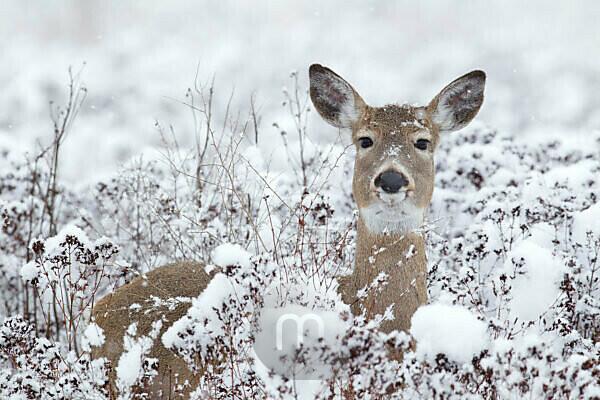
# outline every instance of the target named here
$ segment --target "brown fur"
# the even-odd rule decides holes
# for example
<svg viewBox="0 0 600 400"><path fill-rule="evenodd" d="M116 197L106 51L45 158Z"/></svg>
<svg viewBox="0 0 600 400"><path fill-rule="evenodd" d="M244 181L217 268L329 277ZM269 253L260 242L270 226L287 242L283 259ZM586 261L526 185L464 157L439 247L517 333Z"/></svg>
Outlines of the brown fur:
<svg viewBox="0 0 600 400"><path fill-rule="evenodd" d="M426 278L427 268L424 239L420 234L412 232L404 235L374 235L365 227L363 222L359 218L355 268L350 276L343 277L340 289L344 302L351 305L352 313L358 316L361 312L361 305L367 311L366 317L370 319L378 314L383 314L389 305L394 303L393 311L394 320L382 322L381 329L386 332L394 330L409 331L411 317L419 306L427 302ZM383 286L381 291L375 291L362 300L356 298L357 291L371 284L381 271L388 275L388 282Z"/></svg>
<svg viewBox="0 0 600 400"><path fill-rule="evenodd" d="M93 358L106 357L112 367L110 375L111 395L116 398L116 368L123 349L123 338L130 324L137 321L137 336L150 334L153 321L163 320L163 326L148 356L159 359L158 372L150 387L145 388L153 399L168 399L187 398L191 389L198 385L199 376L190 371L185 362L173 352L164 347L160 339L162 335L171 324L184 316L190 306L190 302L182 302L171 310L164 306L156 308L152 306L151 296L155 296L163 300L179 297L195 298L206 288L211 278L204 270L203 264L191 262L181 262L163 266L152 271L145 276L137 278L106 296L95 305L92 315L98 325L104 330L105 342L102 346L93 350L92 354ZM174 389L176 384L184 384L187 380L189 384L177 394ZM130 306L136 303L142 306L139 310L131 310Z"/></svg>

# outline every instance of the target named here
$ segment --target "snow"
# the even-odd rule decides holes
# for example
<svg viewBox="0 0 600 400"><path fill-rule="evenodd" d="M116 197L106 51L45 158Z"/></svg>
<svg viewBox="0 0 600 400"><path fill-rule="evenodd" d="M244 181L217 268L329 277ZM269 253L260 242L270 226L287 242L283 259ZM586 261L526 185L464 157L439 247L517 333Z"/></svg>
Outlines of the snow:
<svg viewBox="0 0 600 400"><path fill-rule="evenodd" d="M142 357L143 351L141 343L133 343L129 349L124 352L119 359L116 369L116 373L118 381L118 386L122 389L129 388L136 383L136 382L140 377L142 373Z"/></svg>
<svg viewBox="0 0 600 400"><path fill-rule="evenodd" d="M38 277L39 271L37 267L34 262L29 262L22 267L20 273L21 276L24 281L30 281L37 277Z"/></svg>
<svg viewBox="0 0 600 400"><path fill-rule="evenodd" d="M67 236L72 236L78 239L85 247L89 248L93 248L94 244L90 241L86 233L82 229L75 225L67 225L61 229L56 236L46 239L44 243L44 250L46 255L52 255L56 253L61 251L60 244L65 242Z"/></svg>
<svg viewBox="0 0 600 400"><path fill-rule="evenodd" d="M87 327L84 332L84 336L90 346L98 347L104 345L105 337L103 329L94 323L90 323Z"/></svg>
<svg viewBox="0 0 600 400"><path fill-rule="evenodd" d="M245 267L249 266L250 262L250 254L244 248L239 245L230 243L224 243L214 249L212 256L213 262L217 265L223 267L230 265L234 265L238 264Z"/></svg>
<svg viewBox="0 0 600 400"><path fill-rule="evenodd" d="M188 315L178 320L166 330L161 339L163 344L166 348L170 348L182 342L178 334L189 322L189 318L201 321L206 321L207 325L197 325L201 330L196 337L203 338L206 342L210 341L211 336L222 334L222 325L219 319L216 311L227 297L234 293L234 287L227 276L221 273L216 273L204 291L196 298L192 300L192 306L188 311ZM222 245L218 247L226 250L232 248L240 252L241 247L234 245ZM227 260L232 260L232 258L224 258ZM239 258L232 263L235 264ZM232 253L223 253L226 255ZM231 265L226 263L222 265Z"/></svg>
<svg viewBox="0 0 600 400"><path fill-rule="evenodd" d="M540 223L533 225L530 230L530 235L529 241L543 248L550 249L554 246L552 242L555 238L555 229L549 224L545 222L540 222Z"/></svg>
<svg viewBox="0 0 600 400"><path fill-rule="evenodd" d="M158 360L148 357L148 353L154 345L162 326L162 320L154 320L152 324L147 336L142 335L137 336L138 331L137 322L131 323L128 328L123 338L124 350L118 360L115 371L117 380L116 381L120 399L127 399L131 398L131 393L135 391L134 385L139 384L142 378L148 378L151 380L156 375L156 371L150 366Z"/></svg>
<svg viewBox="0 0 600 400"><path fill-rule="evenodd" d="M524 274L517 276L513 282L512 297L510 304L511 310L514 315L522 320L534 320L540 317L553 303L558 298L560 281L564 270L559 258L553 255L550 250L542 247L529 240L521 243L511 252L505 266L506 271L512 270L513 261L524 260L526 270Z"/></svg>
<svg viewBox="0 0 600 400"><path fill-rule="evenodd" d="M247 162L256 170L263 173L267 171L267 166L262 152L260 148L256 146L249 146L243 151L242 155Z"/></svg>
<svg viewBox="0 0 600 400"><path fill-rule="evenodd" d="M583 244L587 243L589 232L596 238L600 238L600 203L596 203L587 209L575 214L573 224L573 239L578 243Z"/></svg>
<svg viewBox="0 0 600 400"><path fill-rule="evenodd" d="M481 321L470 311L463 307L436 303L420 307L412 317L410 331L417 343L417 352L433 357L440 353L446 354L450 359L462 363L468 362L488 345L485 323Z"/></svg>

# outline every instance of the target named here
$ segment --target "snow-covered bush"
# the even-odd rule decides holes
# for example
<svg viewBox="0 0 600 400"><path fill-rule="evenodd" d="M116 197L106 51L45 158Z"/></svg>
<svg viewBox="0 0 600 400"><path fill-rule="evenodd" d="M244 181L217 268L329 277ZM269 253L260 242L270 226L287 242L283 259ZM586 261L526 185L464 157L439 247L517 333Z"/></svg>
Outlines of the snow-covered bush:
<svg viewBox="0 0 600 400"><path fill-rule="evenodd" d="M96 299L114 288L171 260L198 259L217 269L213 281L161 338L136 337L134 325L124 339L125 351L116 368L121 398L144 396L139 389L152 379L157 360L143 358L154 339L177 352L192 369L203 372L195 398L458 398L598 398L600 374L600 207L600 132L590 132L583 147L569 137L519 137L500 133L482 125L444 136L437 154L436 188L427 226L430 304L416 312L410 334L379 332L378 325L389 313L368 322L360 316L352 317L337 292L338 278L353 269L356 223L350 191L353 152L339 142L321 144L307 127L308 103L305 91L297 86L283 95L291 118L274 124L281 137L281 145L271 158L257 145L262 127L253 111L246 124L227 115L224 123L214 123L211 111L213 91L189 90L186 97L198 128L198 148L191 152L178 147L175 137L156 125L165 142L164 156L129 161L118 174L87 189L70 190L57 182L52 191L42 190L56 183L56 172L35 157L22 161L9 151L0 151L0 211L3 219L0 240L0 315L5 319L0 332L0 391L16 398L102 398L107 395L103 361L89 361L89 347L101 345L104 335L84 325ZM332 317L334 329L325 340L305 344L290 356L300 364L326 365L329 373L307 382L268 369L255 345L261 328L258 323L268 310L300 308Z"/></svg>
<svg viewBox="0 0 600 400"><path fill-rule="evenodd" d="M214 260L221 268L200 296L194 300L186 315L171 326L161 338L165 347L178 352L186 361L190 367L203 373L200 384L196 391L200 395L208 395L212 398L260 397L259 383L252 367L255 360L250 356L252 352L255 317L263 305L263 290L270 285L273 275L274 266L267 262L251 263L249 254L242 248L236 245L223 244L215 249Z"/></svg>
<svg viewBox="0 0 600 400"><path fill-rule="evenodd" d="M34 298L42 315L50 315L54 312L54 323L60 325L56 330L56 335L63 334L70 350L78 348L78 333L85 324L88 317L87 313L92 306L98 291L106 277L111 274L113 266L111 262L118 251L115 245L105 238L101 238L93 242L89 241L86 234L80 229L73 226L67 226L59 232L57 236L44 240L35 240L31 245L33 260L23 266L20 273L22 280L30 285L34 292Z"/></svg>
<svg viewBox="0 0 600 400"><path fill-rule="evenodd" d="M0 328L0 365L8 364L8 368L4 367L0 371L0 397L8 399L107 399L107 386L106 371L102 360L90 360L89 354L78 357L74 352L62 353L60 344L51 341L45 338L38 337L30 324L20 316L6 318Z"/></svg>

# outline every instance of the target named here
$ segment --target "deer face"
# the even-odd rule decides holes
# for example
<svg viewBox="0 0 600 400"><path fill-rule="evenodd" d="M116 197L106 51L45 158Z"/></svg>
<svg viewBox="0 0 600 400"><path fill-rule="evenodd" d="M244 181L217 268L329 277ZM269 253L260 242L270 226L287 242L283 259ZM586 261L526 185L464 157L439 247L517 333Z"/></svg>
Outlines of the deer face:
<svg viewBox="0 0 600 400"><path fill-rule="evenodd" d="M353 194L359 208L360 216L368 229L373 233L403 233L414 230L422 224L425 211L431 200L434 183L434 169L433 156L439 140L440 133L459 129L467 125L476 115L483 101L485 74L481 71L474 71L457 79L444 88L426 107L389 105L382 107L370 107L348 83L328 68L315 64L310 67L310 93L312 101L320 115L333 126L351 131L353 142L357 149L353 181Z"/></svg>

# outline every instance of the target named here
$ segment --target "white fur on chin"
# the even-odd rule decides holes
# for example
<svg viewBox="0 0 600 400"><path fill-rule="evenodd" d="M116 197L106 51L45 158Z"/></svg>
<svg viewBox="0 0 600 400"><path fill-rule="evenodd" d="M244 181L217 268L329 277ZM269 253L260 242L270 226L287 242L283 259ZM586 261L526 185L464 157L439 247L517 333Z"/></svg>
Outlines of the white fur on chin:
<svg viewBox="0 0 600 400"><path fill-rule="evenodd" d="M360 209L360 216L368 230L374 234L381 234L388 233L403 234L415 231L423 225L424 217L424 209L416 207L411 201L406 200L397 203L393 206L386 205L384 202L379 201L367 207Z"/></svg>

